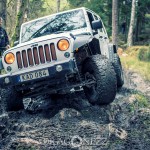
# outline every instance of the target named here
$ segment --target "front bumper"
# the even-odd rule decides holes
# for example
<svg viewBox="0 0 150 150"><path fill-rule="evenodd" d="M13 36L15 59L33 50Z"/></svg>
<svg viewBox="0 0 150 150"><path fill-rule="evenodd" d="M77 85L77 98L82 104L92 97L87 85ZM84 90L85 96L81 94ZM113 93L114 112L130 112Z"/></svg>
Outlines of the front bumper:
<svg viewBox="0 0 150 150"><path fill-rule="evenodd" d="M70 60L70 61L58 64L48 67L43 67L37 70L31 71L20 73L19 72L14 74L10 74L0 75L0 87L14 86L21 85L27 85L31 84L30 85L40 81L50 81L55 83L57 81L65 81L66 79L66 75L69 74L75 73L77 70L76 65L74 60ZM20 81L20 77L21 73L22 75L26 73L31 73L37 71L44 70L42 69L47 69L49 73L49 76L36 79L26 81L22 82ZM56 69L56 67L59 65L63 66L62 67L62 71L58 72Z"/></svg>

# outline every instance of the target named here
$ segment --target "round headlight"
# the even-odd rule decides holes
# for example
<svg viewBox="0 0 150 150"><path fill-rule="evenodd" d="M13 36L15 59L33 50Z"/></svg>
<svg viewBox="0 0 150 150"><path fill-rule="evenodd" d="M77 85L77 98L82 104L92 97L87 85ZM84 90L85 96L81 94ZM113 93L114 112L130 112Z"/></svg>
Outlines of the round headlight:
<svg viewBox="0 0 150 150"><path fill-rule="evenodd" d="M9 53L5 55L5 61L7 64L11 64L15 61L15 57L13 53Z"/></svg>
<svg viewBox="0 0 150 150"><path fill-rule="evenodd" d="M59 40L58 45L58 49L62 51L66 51L69 47L70 45L68 41L69 40L63 39L61 40Z"/></svg>

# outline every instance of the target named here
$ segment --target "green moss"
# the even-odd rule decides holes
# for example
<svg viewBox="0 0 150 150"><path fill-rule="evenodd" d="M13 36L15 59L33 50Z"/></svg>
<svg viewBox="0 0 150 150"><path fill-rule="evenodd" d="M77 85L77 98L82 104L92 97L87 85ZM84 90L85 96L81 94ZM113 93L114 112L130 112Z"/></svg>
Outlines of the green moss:
<svg viewBox="0 0 150 150"><path fill-rule="evenodd" d="M146 49L146 53L145 51L146 54L144 54L145 55L144 57L146 57L146 60L149 60L150 56L150 48L145 46L134 46L130 48L129 47L126 51L125 49L125 54L126 52L127 56L121 56L121 61L123 65L126 69L132 69L132 70L141 74L145 80L149 80L150 82L150 61L143 61L139 60L138 55L139 57L139 54L142 58L144 56L141 56L142 54L141 55L139 53L143 53L141 52L140 51L141 48L141 51L143 51L143 49Z"/></svg>
<svg viewBox="0 0 150 150"><path fill-rule="evenodd" d="M137 93L135 96L138 102L138 106L142 108L143 107L149 107L149 105L147 97L144 97L146 96L141 93Z"/></svg>
<svg viewBox="0 0 150 150"><path fill-rule="evenodd" d="M135 111L135 107L134 104L130 104L129 108L129 112L134 112Z"/></svg>
<svg viewBox="0 0 150 150"><path fill-rule="evenodd" d="M145 17L149 19L150 19L150 14L145 14Z"/></svg>
<svg viewBox="0 0 150 150"><path fill-rule="evenodd" d="M137 109L142 108L150 108L150 103L149 105L148 99L143 93L136 91L134 91L134 95L136 99L136 103L131 103L128 108L129 112L135 112Z"/></svg>
<svg viewBox="0 0 150 150"><path fill-rule="evenodd" d="M16 149L17 150L38 150L38 148L33 146L26 146L22 145L24 146L19 145Z"/></svg>
<svg viewBox="0 0 150 150"><path fill-rule="evenodd" d="M141 61L145 61L150 62L150 47L141 47L139 50L138 55L138 59Z"/></svg>

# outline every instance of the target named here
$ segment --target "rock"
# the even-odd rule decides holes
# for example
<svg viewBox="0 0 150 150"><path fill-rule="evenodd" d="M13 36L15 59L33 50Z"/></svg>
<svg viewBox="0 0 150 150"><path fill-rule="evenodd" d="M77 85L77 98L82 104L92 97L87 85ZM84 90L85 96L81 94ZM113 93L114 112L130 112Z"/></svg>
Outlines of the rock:
<svg viewBox="0 0 150 150"><path fill-rule="evenodd" d="M117 52L120 57L123 53L123 49L122 48L118 48Z"/></svg>
<svg viewBox="0 0 150 150"><path fill-rule="evenodd" d="M126 139L128 134L127 133L126 131L120 128L119 128L115 125L111 123L109 125L109 129L110 133L115 135L117 137L123 140L124 139Z"/></svg>

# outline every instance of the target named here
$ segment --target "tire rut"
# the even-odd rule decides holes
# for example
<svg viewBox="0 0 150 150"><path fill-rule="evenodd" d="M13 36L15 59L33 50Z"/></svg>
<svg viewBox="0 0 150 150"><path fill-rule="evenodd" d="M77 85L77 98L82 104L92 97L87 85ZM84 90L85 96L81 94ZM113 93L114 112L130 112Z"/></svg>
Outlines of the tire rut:
<svg viewBox="0 0 150 150"><path fill-rule="evenodd" d="M125 71L125 84L122 89L118 91L116 98L114 102L107 106L93 106L85 99L84 94L79 92L75 94L68 95L64 97L59 97L55 102L53 107L48 107L44 108L39 111L32 114L24 110L16 112L3 113L1 105L0 108L0 149L3 150L19 149L54 150L73 150L77 150L75 149L84 150L108 150L106 149L119 150L125 149L132 150L136 149L143 150L148 150L150 146L150 136L149 132L150 126L150 113L149 108L142 108L139 104L135 96L138 91L147 97L149 97L150 92L149 91L149 83L144 81L139 75L133 72L129 71Z"/></svg>

